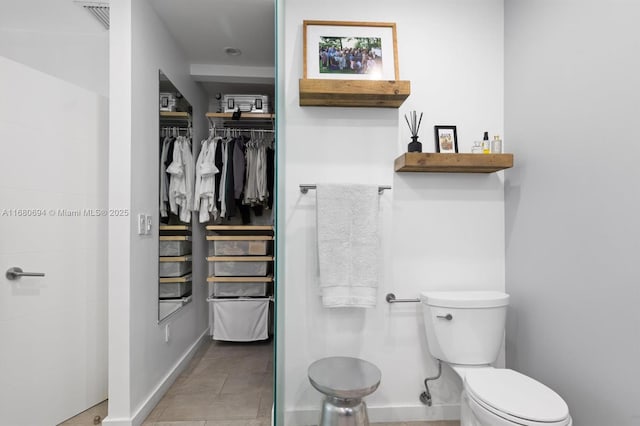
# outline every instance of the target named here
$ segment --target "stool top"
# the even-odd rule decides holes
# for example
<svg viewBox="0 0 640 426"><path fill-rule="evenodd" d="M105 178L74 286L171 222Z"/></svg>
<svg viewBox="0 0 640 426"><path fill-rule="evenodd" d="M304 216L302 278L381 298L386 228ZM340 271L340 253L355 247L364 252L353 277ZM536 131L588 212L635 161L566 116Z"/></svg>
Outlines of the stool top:
<svg viewBox="0 0 640 426"><path fill-rule="evenodd" d="M375 365L367 361L361 359L349 357L328 357L313 362L308 369L308 376L312 386L322 393L329 396L346 399L350 399L361 398L372 393L378 388L381 378L381 372Z"/></svg>

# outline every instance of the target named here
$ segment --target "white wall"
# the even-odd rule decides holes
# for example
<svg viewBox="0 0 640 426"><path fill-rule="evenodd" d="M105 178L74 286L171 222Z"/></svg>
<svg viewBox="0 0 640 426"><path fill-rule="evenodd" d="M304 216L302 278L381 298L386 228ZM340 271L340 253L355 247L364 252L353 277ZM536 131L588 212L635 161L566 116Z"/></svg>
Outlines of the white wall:
<svg viewBox="0 0 640 426"><path fill-rule="evenodd" d="M110 403L107 424L139 424L153 407L200 340L208 329L208 308L206 302L205 263L194 262L193 302L158 325L158 236L136 236L135 216L139 213L151 214L154 219L154 234L158 228L158 192L159 124L158 71L162 70L193 106L195 141L200 140L206 130L205 114L208 100L189 76L189 67L180 50L147 1L116 0L111 2L111 85L110 194L110 206L114 208L130 208L132 215L127 218L111 218L109 240L110 336L109 393ZM194 241L203 240L200 228L194 228ZM167 324L170 328L170 340L165 344L164 337ZM205 258L198 253L194 246L194 259Z"/></svg>
<svg viewBox="0 0 640 426"><path fill-rule="evenodd" d="M393 292L400 298L416 298L422 290L449 289L504 289L504 212L502 175L395 174L392 161L406 150L410 137L402 115L413 109L425 112L420 135L424 151L434 151L433 124L457 124L460 152L469 152L473 140L482 136L482 132L503 133L503 1L496 0L448 2L444 0L412 1L372 4L365 1L346 2L331 0L318 3L284 0L279 3L281 55L278 62L280 138L279 145L280 218L278 226L280 246L279 314L284 341L278 348L278 371L284 371L284 408L287 424L309 424L317 421L321 395L308 384L307 367L318 358L336 355L357 356L375 363L382 371L382 385L368 400L371 421L384 421L457 418L460 384L453 371L445 369L442 379L433 384L434 406L429 409L418 400L426 376L436 375L436 364L428 354L419 304L389 305L383 300L386 292ZM299 107L298 79L302 77L302 21L306 19L397 22L400 78L411 81L411 95L400 109ZM299 183L330 182L391 184L394 188L380 196L384 262L376 309L348 309L328 310L321 307L317 289L315 235L315 193L300 194Z"/></svg>
<svg viewBox="0 0 640 426"><path fill-rule="evenodd" d="M109 44L109 33L100 23L79 5L70 0L31 0L27 1L2 1L0 18L0 55L6 57L104 96L108 96Z"/></svg>
<svg viewBox="0 0 640 426"><path fill-rule="evenodd" d="M637 269L640 233L637 223L640 187L638 113L640 102L640 60L637 54L640 40L637 24L640 17L640 4L625 0L580 2L568 0L505 1L505 76L506 138L509 148L515 153L516 167L506 175L507 290L512 296L507 332L507 365L536 378L558 391L568 404L576 424L583 426L640 425L639 392L634 379L640 376L640 344L638 339L640 275Z"/></svg>

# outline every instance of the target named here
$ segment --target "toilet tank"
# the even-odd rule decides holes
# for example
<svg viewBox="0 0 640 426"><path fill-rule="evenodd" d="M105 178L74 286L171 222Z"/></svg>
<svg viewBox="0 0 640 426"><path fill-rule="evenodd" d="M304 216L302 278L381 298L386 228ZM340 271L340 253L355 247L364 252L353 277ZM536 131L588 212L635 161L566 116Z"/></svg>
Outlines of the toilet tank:
<svg viewBox="0 0 640 426"><path fill-rule="evenodd" d="M509 295L505 293L492 291L453 291L449 292L421 292L422 309L426 332L427 343L432 356L448 363L467 365L477 365L490 364L496 360L502 343Z"/></svg>

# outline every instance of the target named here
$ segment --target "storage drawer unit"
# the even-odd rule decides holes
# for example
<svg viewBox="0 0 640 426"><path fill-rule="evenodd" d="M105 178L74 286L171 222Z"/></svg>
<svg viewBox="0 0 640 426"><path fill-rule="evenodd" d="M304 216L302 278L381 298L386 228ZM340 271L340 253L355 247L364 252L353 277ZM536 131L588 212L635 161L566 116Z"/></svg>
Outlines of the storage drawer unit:
<svg viewBox="0 0 640 426"><path fill-rule="evenodd" d="M178 277L182 276L191 272L192 265L191 264L191 256L180 256L176 257L160 257L159 268L159 277Z"/></svg>
<svg viewBox="0 0 640 426"><path fill-rule="evenodd" d="M270 256L248 256L244 257L222 256L211 256L206 259L209 261L209 274L216 276L266 276L268 269L268 263L274 259Z"/></svg>
<svg viewBox="0 0 640 426"><path fill-rule="evenodd" d="M191 237L187 236L160 236L159 247L159 256L181 256L191 254L192 247L191 242Z"/></svg>

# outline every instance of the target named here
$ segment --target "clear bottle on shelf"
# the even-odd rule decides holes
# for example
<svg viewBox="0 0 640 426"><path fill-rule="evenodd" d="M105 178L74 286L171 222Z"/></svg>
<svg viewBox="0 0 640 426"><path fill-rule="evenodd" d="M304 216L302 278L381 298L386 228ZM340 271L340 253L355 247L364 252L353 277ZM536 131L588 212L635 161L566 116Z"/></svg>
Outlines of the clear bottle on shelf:
<svg viewBox="0 0 640 426"><path fill-rule="evenodd" d="M497 154L501 154L502 152L502 141L499 136L500 135L495 135L493 140L491 142L491 153Z"/></svg>

